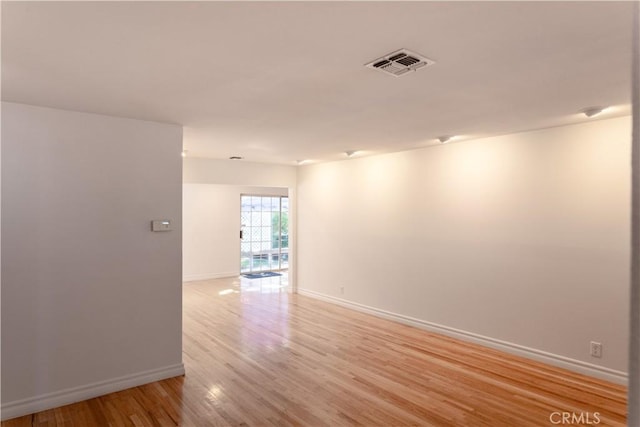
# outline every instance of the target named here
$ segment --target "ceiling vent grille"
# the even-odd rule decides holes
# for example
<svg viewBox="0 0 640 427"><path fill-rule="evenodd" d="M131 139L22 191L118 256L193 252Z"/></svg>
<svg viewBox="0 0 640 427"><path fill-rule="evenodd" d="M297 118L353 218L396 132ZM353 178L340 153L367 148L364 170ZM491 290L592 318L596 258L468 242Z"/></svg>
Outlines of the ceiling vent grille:
<svg viewBox="0 0 640 427"><path fill-rule="evenodd" d="M414 52L412 52L406 49L400 49L375 60L365 65L367 67L372 68L393 76L398 77L425 67L436 63L434 61Z"/></svg>

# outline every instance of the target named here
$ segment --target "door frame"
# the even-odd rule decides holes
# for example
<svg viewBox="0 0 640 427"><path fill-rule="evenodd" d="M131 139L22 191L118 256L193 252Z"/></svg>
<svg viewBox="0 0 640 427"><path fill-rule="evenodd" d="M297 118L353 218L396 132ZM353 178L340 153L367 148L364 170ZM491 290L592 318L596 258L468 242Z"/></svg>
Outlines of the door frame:
<svg viewBox="0 0 640 427"><path fill-rule="evenodd" d="M292 252L291 245L291 228L292 224L291 220L292 216L291 200L290 191L288 190L286 195L270 194L240 193L240 249L239 268L240 274L250 273L262 271L273 271L277 272L284 271L291 271L291 265L292 261L291 252ZM279 205L279 214L280 212L278 228L281 230L282 214L282 199L286 197L289 206L287 212L288 219L287 234L287 266L283 268L282 265L282 233L279 234L278 259L278 268L265 270L252 270L252 262L250 259L250 270L246 271L243 271L242 264L242 255L243 229L245 226L242 222L242 215L243 211L242 206L242 198L247 196L251 197L270 198L278 198L280 202ZM251 257L253 257L253 252L251 252Z"/></svg>

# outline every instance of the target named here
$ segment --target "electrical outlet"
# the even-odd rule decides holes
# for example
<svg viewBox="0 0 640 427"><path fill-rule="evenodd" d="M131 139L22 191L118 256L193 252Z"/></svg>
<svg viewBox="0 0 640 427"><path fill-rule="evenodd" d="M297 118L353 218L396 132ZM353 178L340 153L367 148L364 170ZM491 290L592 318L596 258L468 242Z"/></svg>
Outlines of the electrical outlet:
<svg viewBox="0 0 640 427"><path fill-rule="evenodd" d="M340 289L340 294L344 294L344 286L341 286Z"/></svg>
<svg viewBox="0 0 640 427"><path fill-rule="evenodd" d="M590 346L590 355L593 357L597 358L601 358L602 356L602 344L598 342L591 341Z"/></svg>

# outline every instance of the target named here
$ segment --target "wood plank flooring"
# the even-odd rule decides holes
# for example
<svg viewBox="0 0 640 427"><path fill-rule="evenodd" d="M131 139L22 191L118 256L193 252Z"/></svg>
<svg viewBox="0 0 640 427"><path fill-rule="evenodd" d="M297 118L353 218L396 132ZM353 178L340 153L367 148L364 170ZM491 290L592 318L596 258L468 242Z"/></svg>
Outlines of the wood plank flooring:
<svg viewBox="0 0 640 427"><path fill-rule="evenodd" d="M563 411L575 414L573 425L623 426L626 422L626 388L482 347L395 323L302 296L287 293L285 277L252 280L224 279L188 283L184 287L184 360L188 375L150 384L2 423L2 427L39 426L409 426L545 426L561 419Z"/></svg>

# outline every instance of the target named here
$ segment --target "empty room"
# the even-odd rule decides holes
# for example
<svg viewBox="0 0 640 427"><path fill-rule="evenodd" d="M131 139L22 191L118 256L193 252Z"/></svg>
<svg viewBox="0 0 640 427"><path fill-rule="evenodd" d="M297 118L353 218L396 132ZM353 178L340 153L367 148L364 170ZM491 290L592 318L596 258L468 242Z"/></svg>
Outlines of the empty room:
<svg viewBox="0 0 640 427"><path fill-rule="evenodd" d="M3 426L467 426L640 425L640 268L640 186L638 182L638 6L636 2L544 2L176 1L114 2L2 1L1 6L1 305L0 414Z"/></svg>

